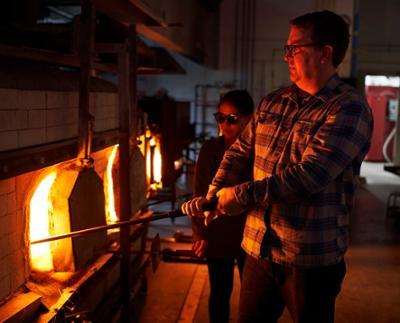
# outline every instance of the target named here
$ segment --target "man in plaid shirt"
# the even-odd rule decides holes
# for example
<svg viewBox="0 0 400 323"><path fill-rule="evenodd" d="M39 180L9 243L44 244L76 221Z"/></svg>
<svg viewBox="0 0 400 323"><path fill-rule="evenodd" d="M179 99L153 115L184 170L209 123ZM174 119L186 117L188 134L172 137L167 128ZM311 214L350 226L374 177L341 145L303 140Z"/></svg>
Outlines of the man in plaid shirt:
<svg viewBox="0 0 400 323"><path fill-rule="evenodd" d="M206 213L206 222L211 221L214 215L232 216L247 210L247 218L242 247L247 252L240 297L240 322L277 322L286 305L294 322L334 322L335 300L339 292L345 273L344 255L348 244L348 227L354 193L361 163L369 148L373 124L371 111L364 98L337 77L336 70L343 59L348 46L349 36L348 25L341 17L330 11L322 11L307 14L293 19L285 51L284 59L288 64L292 86L275 91L262 100L252 120L237 141L226 152L206 198L199 198L186 202L182 207L183 212L192 216L199 215L203 203L214 196L219 198L216 212ZM245 183L234 182L242 169L250 163L253 168L253 180Z"/></svg>

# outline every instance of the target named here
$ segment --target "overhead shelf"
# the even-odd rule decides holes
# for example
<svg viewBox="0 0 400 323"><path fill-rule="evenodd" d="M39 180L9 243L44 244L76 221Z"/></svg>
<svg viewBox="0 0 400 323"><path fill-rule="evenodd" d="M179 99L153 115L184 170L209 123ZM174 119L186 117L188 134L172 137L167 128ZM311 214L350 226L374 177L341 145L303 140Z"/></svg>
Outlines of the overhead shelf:
<svg viewBox="0 0 400 323"><path fill-rule="evenodd" d="M128 26L132 24L141 24L149 26L163 27L167 27L167 25L160 16L157 15L152 9L142 2L138 0L92 0L97 10Z"/></svg>

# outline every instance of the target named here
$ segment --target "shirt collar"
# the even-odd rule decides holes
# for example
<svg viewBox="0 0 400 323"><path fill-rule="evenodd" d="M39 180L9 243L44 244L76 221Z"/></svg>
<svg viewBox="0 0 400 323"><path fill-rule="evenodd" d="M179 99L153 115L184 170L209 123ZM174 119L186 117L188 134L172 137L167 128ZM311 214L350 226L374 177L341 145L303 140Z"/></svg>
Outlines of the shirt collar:
<svg viewBox="0 0 400 323"><path fill-rule="evenodd" d="M314 95L310 95L310 97L306 99L307 102L310 98L314 97L320 100L325 103L326 102L334 95L334 90L338 87L341 82L339 76L335 73L328 81L323 88L322 88ZM286 97L296 101L297 97L297 92L299 88L294 84L293 84L289 87L287 92L282 94L282 97Z"/></svg>
<svg viewBox="0 0 400 323"><path fill-rule="evenodd" d="M314 96L319 99L325 102L329 101L335 94L336 89L341 83L342 82L338 75L335 73L328 81L324 87L317 92Z"/></svg>

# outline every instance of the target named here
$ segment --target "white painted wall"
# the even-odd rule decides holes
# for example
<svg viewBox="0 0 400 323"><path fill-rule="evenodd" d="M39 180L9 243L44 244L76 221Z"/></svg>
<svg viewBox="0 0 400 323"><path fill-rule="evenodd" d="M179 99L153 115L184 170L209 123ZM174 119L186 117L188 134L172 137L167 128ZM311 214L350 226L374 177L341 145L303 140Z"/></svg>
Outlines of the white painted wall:
<svg viewBox="0 0 400 323"><path fill-rule="evenodd" d="M400 37L399 33L400 29L400 1L392 0L361 0L360 5L359 14L360 18L359 33L359 43L356 51L357 57L357 67L358 75L363 76L366 74L387 74L392 75L399 74L400 70Z"/></svg>
<svg viewBox="0 0 400 323"><path fill-rule="evenodd" d="M249 90L257 104L262 97L273 90L289 84L287 66L283 59L283 49L289 29L289 20L299 15L312 11L328 9L347 17L350 24L351 41L349 51L339 69L339 75L343 77L352 77L358 79L358 87L361 91L364 86L364 74L383 74L396 75L400 73L400 38L399 34L400 0L290 0L286 1L274 0L256 0L256 11L252 81L253 86ZM169 95L178 100L194 101L196 84L209 84L213 85L240 84L240 75L235 78L235 29L239 34L241 30L241 20L234 20L242 14L235 15L236 4L252 0L223 0L220 7L219 38L219 60L218 69L208 68L194 63L188 59L176 54L176 59L186 70L188 74L171 76L165 75L140 77L138 81L138 89L147 95L154 95L160 87L167 89ZM237 41L242 42L241 35L236 34ZM213 122L210 116L207 122Z"/></svg>
<svg viewBox="0 0 400 323"><path fill-rule="evenodd" d="M289 29L289 20L297 16L311 11L328 9L348 16L352 23L353 11L353 0L299 0L295 1L257 0L256 6L254 55L253 88L249 89L257 103L265 94L277 88L289 84L286 62L283 61L283 49ZM188 100L194 102L195 84L217 84L221 85L230 84L239 84L238 79L235 80L234 70L235 30L240 32L242 26L234 27L238 22L234 19L242 13L235 14L236 0L225 0L221 2L220 13L219 36L219 70L201 66L179 55L174 55L177 60L187 71L187 75L166 75L138 77L138 90L148 95L153 95L161 88L165 88L171 96L178 100ZM346 77L350 76L350 55L347 56L339 74ZM239 4L247 0L238 0Z"/></svg>

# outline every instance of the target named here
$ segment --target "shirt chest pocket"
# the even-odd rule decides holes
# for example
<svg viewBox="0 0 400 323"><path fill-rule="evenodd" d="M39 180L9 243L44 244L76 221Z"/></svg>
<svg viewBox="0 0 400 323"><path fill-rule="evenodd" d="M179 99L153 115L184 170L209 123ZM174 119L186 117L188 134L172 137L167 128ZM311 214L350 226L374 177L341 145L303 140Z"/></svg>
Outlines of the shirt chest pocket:
<svg viewBox="0 0 400 323"><path fill-rule="evenodd" d="M276 134L280 125L281 121L281 116L277 114L264 112L260 112L258 116L257 122L256 139L256 145L264 147L268 147Z"/></svg>
<svg viewBox="0 0 400 323"><path fill-rule="evenodd" d="M293 131L297 133L304 134L309 134L313 135L318 129L322 123L319 121L316 122L312 121L303 120L299 120L295 122L293 126Z"/></svg>
<svg viewBox="0 0 400 323"><path fill-rule="evenodd" d="M297 120L293 125L292 130L291 151L292 151L296 161L298 161L303 153L318 131L323 123L323 121L319 120L320 121Z"/></svg>

